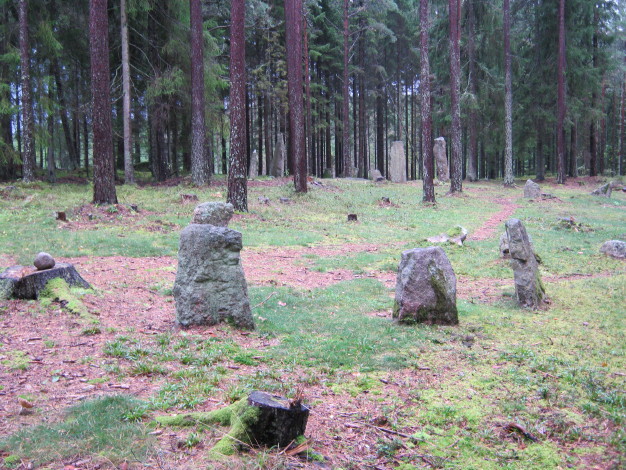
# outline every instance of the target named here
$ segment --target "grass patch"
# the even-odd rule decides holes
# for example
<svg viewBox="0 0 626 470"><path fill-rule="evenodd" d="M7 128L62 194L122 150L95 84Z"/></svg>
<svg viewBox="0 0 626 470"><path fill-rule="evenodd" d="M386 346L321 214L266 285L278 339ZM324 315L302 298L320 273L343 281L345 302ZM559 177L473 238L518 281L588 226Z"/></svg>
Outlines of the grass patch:
<svg viewBox="0 0 626 470"><path fill-rule="evenodd" d="M143 405L140 401L126 396L114 396L90 400L68 410L66 418L60 423L46 424L24 429L1 441L0 448L40 466L51 461L83 456L98 457L100 461L116 464L126 461L144 460L150 455L153 443L144 426L131 417L136 417L138 411Z"/></svg>

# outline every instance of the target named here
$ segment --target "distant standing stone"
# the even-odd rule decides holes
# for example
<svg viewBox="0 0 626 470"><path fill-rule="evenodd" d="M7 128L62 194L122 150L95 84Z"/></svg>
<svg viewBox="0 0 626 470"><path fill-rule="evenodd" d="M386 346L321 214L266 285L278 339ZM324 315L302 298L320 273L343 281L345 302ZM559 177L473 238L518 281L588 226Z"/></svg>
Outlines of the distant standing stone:
<svg viewBox="0 0 626 470"><path fill-rule="evenodd" d="M45 252L40 252L36 257L33 264L39 270L52 269L55 265L55 261L53 257L49 254Z"/></svg>
<svg viewBox="0 0 626 470"><path fill-rule="evenodd" d="M626 242L618 240L611 240L603 243L599 251L604 254L615 258L622 259L626 258Z"/></svg>
<svg viewBox="0 0 626 470"><path fill-rule="evenodd" d="M286 149L284 137L284 133L279 133L277 137L277 141L270 165L270 175L276 177L281 177L284 175L284 171L286 156Z"/></svg>
<svg viewBox="0 0 626 470"><path fill-rule="evenodd" d="M621 183L618 181L612 181L614 182L607 183L598 188L591 193L591 195L601 196L605 197L610 198L613 190L622 187Z"/></svg>
<svg viewBox="0 0 626 470"><path fill-rule="evenodd" d="M371 170L370 171L370 179L374 181L375 182L380 182L385 181L385 179L382 175L380 171L377 169L373 169Z"/></svg>
<svg viewBox="0 0 626 470"><path fill-rule="evenodd" d="M244 272L240 260L240 251L242 247L242 233L227 228L210 225L191 224L181 231L178 268L173 292L176 303L176 316L178 323L184 327L199 325L213 325L227 320L240 328L254 328Z"/></svg>
<svg viewBox="0 0 626 470"><path fill-rule="evenodd" d="M448 182L450 178L449 175L449 168L447 160L446 151L446 143L444 137L439 137L434 140L434 145L433 150L434 156L436 163L437 179L441 182Z"/></svg>
<svg viewBox="0 0 626 470"><path fill-rule="evenodd" d="M511 259L511 266L514 272L514 279L516 295L518 303L523 307L534 309L538 308L544 303L545 295L545 290L540 277L537 260L536 256L528 235L524 226L519 219L509 219L505 224L509 247L509 252Z"/></svg>
<svg viewBox="0 0 626 470"><path fill-rule="evenodd" d="M402 183L407 181L406 172L406 161L403 141L394 141L391 146L389 160L389 177L392 183Z"/></svg>
<svg viewBox="0 0 626 470"><path fill-rule="evenodd" d="M258 176L259 156L257 150L255 149L252 153L250 159L249 175L249 179L256 179Z"/></svg>
<svg viewBox="0 0 626 470"><path fill-rule="evenodd" d="M205 202L195 207L191 224L206 224L223 227L226 227L233 215L234 211L233 205L229 203L217 202Z"/></svg>
<svg viewBox="0 0 626 470"><path fill-rule="evenodd" d="M539 185L531 180L532 179L528 179L524 187L524 197L527 198L536 198L541 196L541 189Z"/></svg>
<svg viewBox="0 0 626 470"><path fill-rule="evenodd" d="M439 247L429 247L412 249L403 252L398 270L393 314L393 318L402 323L421 323L445 325L455 325L459 324L456 302L456 278L451 265L443 249Z"/></svg>

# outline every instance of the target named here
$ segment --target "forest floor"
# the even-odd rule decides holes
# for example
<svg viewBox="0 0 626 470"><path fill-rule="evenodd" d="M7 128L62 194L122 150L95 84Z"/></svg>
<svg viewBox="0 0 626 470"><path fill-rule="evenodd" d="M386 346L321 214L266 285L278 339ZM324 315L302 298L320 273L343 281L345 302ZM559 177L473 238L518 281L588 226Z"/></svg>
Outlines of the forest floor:
<svg viewBox="0 0 626 470"><path fill-rule="evenodd" d="M421 183L375 185L357 181L323 180L304 197L292 193L290 180L254 181L250 186L250 212L236 215L231 225L245 234L242 260L258 329L245 333L224 325L183 330L176 327L172 289L177 267L176 246L178 232L187 223L194 205L181 202L180 193L201 192L189 187L143 186L122 194L127 204L99 207L89 204L89 186L20 185L0 198L0 240L6 240L8 249L0 253L0 267L23 263L39 251L50 251L58 262L71 262L94 289L73 292L89 313L81 317L69 313L64 302L0 300L0 456L0 468L94 469L99 468L392 468L535 469L560 468L611 469L626 464L626 398L625 263L598 254L602 240L626 238L626 195L616 191L611 199L588 196L600 181L580 178L560 187L548 181L542 187L557 197L529 201L522 197L522 187L506 189L494 183L466 183L462 197L444 197L445 187L438 188L438 207L421 206ZM223 462L210 461L206 452L226 430L218 427L160 428L152 422L155 415L211 410L232 403L256 388L292 397L301 388L311 411L302 453L256 448ZM426 245L425 237L446 231L457 223L471 231L464 247L444 246L457 275L460 327L401 327L390 320L397 265L401 250ZM67 409L96 397L122 394L139 399L129 421L139 432L131 444L121 437L102 448L90 448L88 435L78 447L42 436L62 423ZM523 219L543 260L542 273L551 302L546 311L532 312L516 308L509 262L499 257L498 240L509 217ZM199 199L219 201L226 189L217 181ZM69 208L69 222L51 221L54 211ZM344 222L347 212L358 212L359 223ZM572 217L577 224L563 228L558 220ZM273 202L267 207L254 199L268 195ZM20 398L34 406L21 415ZM292 198L289 204L277 203L282 195ZM380 202L381 194L391 198L391 204ZM139 202L139 213L127 206Z"/></svg>

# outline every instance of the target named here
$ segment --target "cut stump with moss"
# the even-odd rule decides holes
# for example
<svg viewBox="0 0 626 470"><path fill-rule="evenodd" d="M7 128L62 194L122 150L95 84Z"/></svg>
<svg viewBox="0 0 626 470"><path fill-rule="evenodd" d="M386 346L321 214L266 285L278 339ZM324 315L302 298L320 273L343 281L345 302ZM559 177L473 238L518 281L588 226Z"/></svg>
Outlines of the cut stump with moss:
<svg viewBox="0 0 626 470"><path fill-rule="evenodd" d="M0 296L4 298L33 299L38 299L40 294L50 280L60 278L64 280L68 285L90 289L90 285L85 281L72 264L66 263L57 263L52 269L38 270L33 266L14 266L7 269L0 275Z"/></svg>
<svg viewBox="0 0 626 470"><path fill-rule="evenodd" d="M275 446L286 447L299 436L304 434L309 414L309 408L297 400L290 401L285 398L259 391L254 391L249 396L227 407L210 412L199 412L180 415L156 417L156 421L163 426L191 426L201 424L208 424L231 425L231 430L210 450L210 455L215 458L227 455L231 455L241 448L247 446Z"/></svg>

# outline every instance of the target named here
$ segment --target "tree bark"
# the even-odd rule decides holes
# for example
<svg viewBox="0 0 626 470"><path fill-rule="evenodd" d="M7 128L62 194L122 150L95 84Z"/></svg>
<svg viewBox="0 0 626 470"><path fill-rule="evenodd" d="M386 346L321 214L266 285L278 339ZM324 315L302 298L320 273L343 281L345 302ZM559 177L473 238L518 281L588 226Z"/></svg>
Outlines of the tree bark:
<svg viewBox="0 0 626 470"><path fill-rule="evenodd" d="M245 0L231 0L230 62L230 79L231 83L230 94L230 166L228 174L228 195L227 199L237 211L247 211L247 137L246 116L246 80L245 57Z"/></svg>
<svg viewBox="0 0 626 470"><path fill-rule="evenodd" d="M475 13L475 0L468 0L468 58L469 76L468 78L470 90L474 101L477 96L475 34L475 24L476 20ZM477 134L477 119L476 106L473 101L469 111L468 134L469 141L468 146L468 161L467 178L471 181L477 181L478 177L478 157Z"/></svg>
<svg viewBox="0 0 626 470"><path fill-rule="evenodd" d="M107 0L90 0L90 45L93 139L94 189L93 203L98 204L113 204L117 203L113 154L111 120L111 111L109 73L108 21Z"/></svg>
<svg viewBox="0 0 626 470"><path fill-rule="evenodd" d="M342 177L348 177L352 176L352 164L350 154L350 138L349 134L350 130L349 103L349 74L348 70L349 60L349 18L348 14L349 10L349 0L344 0L343 9L343 62L342 105Z"/></svg>
<svg viewBox="0 0 626 470"><path fill-rule="evenodd" d="M129 51L128 22L126 0L120 0L121 30L122 68L123 98L123 111L122 115L123 125L124 157L124 171L126 184L134 184L135 180L132 156L132 135L130 115L130 66Z"/></svg>
<svg viewBox="0 0 626 470"><path fill-rule="evenodd" d="M34 124L30 67L30 51L28 17L28 0L19 0L19 27L21 90L22 118L22 140L23 144L22 163L22 177L24 182L32 182L35 178L35 168L36 162L34 136Z"/></svg>
<svg viewBox="0 0 626 470"><path fill-rule="evenodd" d="M505 186L512 186L514 183L513 170L513 153L512 130L512 92L511 61L510 38L510 0L504 0L503 15L504 46L505 82L505 131L504 180L503 182Z"/></svg>
<svg viewBox="0 0 626 470"><path fill-rule="evenodd" d="M565 0L559 0L558 27L558 39L559 43L558 48L557 81L557 142L557 183L564 184L566 179L564 129L564 123L566 111L565 92L565 74L566 60L565 56L566 52L565 45Z"/></svg>
<svg viewBox="0 0 626 470"><path fill-rule="evenodd" d="M460 22L461 0L449 0L449 25L450 33L449 37L450 49L451 103L451 131L450 164L451 162L450 174L451 182L450 193L455 193L462 192L462 157L461 134L460 91Z"/></svg>
<svg viewBox="0 0 626 470"><path fill-rule="evenodd" d="M434 165L433 158L432 133L431 99L430 86L430 68L428 52L429 48L429 13L428 0L420 0L420 84L421 106L422 136L423 174L423 202L435 203L435 196L433 180Z"/></svg>
<svg viewBox="0 0 626 470"><path fill-rule="evenodd" d="M191 113L192 117L191 126L191 163L192 181L197 186L204 186L209 184L210 178L205 150L205 107L204 84L204 49L202 8L200 0L190 0L191 55Z"/></svg>
<svg viewBox="0 0 626 470"><path fill-rule="evenodd" d="M307 193L307 167L306 163L304 126L303 99L302 40L302 0L287 0L285 5L287 70L288 84L289 122L290 142L290 148L293 156L294 174L294 184L296 192Z"/></svg>

